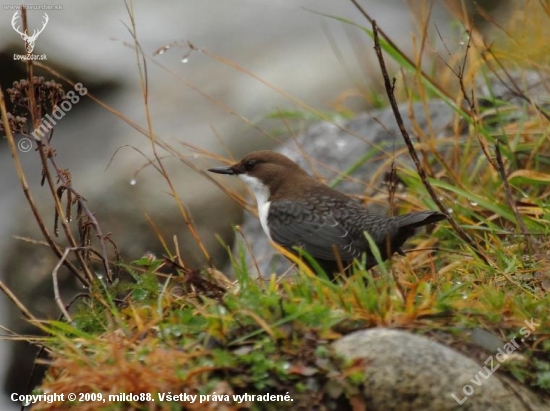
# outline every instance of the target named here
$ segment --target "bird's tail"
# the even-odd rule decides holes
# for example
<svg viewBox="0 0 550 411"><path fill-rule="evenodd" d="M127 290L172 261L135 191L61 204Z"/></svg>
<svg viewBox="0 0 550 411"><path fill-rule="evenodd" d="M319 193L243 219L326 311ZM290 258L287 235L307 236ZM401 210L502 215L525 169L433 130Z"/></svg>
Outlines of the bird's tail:
<svg viewBox="0 0 550 411"><path fill-rule="evenodd" d="M441 213L433 211L423 211L419 212L415 212L395 217L398 223L399 227L417 228L428 224L443 220L448 218L447 216Z"/></svg>

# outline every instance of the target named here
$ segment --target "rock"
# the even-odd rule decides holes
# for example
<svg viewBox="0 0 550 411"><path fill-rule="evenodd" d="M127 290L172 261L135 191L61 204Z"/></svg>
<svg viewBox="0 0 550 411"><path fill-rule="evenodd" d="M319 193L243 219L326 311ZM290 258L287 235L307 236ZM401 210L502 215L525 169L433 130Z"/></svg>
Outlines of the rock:
<svg viewBox="0 0 550 411"><path fill-rule="evenodd" d="M360 388L363 400L369 411L442 411L452 410L475 411L541 411L550 409L550 402L541 398L517 382L510 379L497 371L485 379L480 373L486 376L490 373L490 367L478 362L452 349L425 337L398 330L377 328L354 332L333 343L334 352L349 361L362 360L364 364L364 382Z"/></svg>

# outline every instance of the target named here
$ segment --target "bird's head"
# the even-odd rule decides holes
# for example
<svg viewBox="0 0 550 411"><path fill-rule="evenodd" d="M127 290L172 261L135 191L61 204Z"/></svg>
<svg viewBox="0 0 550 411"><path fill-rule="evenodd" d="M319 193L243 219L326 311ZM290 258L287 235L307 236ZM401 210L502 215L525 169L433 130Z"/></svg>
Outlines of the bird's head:
<svg viewBox="0 0 550 411"><path fill-rule="evenodd" d="M219 167L209 169L210 172L229 175L236 175L249 185L256 195L261 191L265 193L265 190L272 194L291 181L298 181L302 177L310 178L308 174L303 170L294 162L284 155L272 151L264 150L250 153L237 163L231 166Z"/></svg>

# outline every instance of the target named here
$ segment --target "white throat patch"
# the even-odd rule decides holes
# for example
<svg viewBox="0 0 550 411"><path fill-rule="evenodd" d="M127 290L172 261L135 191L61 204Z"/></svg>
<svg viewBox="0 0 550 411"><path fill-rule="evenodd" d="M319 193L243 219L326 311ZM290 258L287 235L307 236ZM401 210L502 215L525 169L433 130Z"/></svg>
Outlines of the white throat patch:
<svg viewBox="0 0 550 411"><path fill-rule="evenodd" d="M250 188L253 192L257 200L259 217L261 225L266 235L271 239L269 228L267 222L269 212L270 202L268 201L270 196L270 192L269 188L258 179L256 177L252 177L245 174L239 174L238 177L246 183Z"/></svg>

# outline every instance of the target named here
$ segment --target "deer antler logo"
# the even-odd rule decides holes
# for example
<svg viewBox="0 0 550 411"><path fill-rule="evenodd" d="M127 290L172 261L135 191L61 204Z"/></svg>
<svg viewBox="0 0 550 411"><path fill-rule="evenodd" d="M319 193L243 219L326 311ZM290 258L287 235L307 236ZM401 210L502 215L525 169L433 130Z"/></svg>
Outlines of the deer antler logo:
<svg viewBox="0 0 550 411"><path fill-rule="evenodd" d="M27 54L31 54L34 48L36 39L46 26L49 20L48 16L45 12L45 20L41 29L39 30L34 30L32 36L28 36L26 32L21 32L18 25L16 28L16 22L19 16L19 11L16 11L12 19L12 26L16 32L20 34L25 43Z"/></svg>

